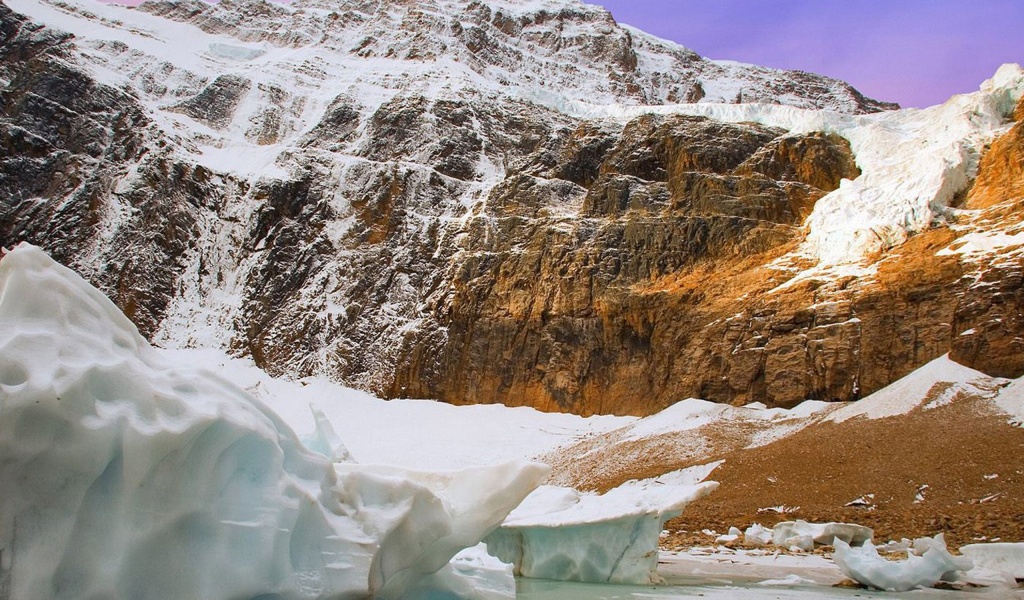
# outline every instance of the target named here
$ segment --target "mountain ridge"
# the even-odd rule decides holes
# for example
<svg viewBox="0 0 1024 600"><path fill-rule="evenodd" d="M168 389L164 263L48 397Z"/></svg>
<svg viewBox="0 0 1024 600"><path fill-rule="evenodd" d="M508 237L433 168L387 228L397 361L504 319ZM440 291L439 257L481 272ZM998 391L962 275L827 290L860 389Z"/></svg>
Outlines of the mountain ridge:
<svg viewBox="0 0 1024 600"><path fill-rule="evenodd" d="M726 61L709 61L684 47L617 24L611 14L602 8L569 0L545 2L455 2L440 0L417 3L301 0L287 5L239 2L208 4L195 0L185 3L144 2L138 9L168 18L192 22L208 33L228 33L245 42L269 42L279 46L301 47L311 45L364 58L385 58L394 61L438 62L447 59L462 63L493 86L509 89L544 104L544 97L526 86L541 88L548 95L604 103L611 101L642 104L675 103L685 101L732 101L744 91L729 76L735 73L750 79L746 101L770 100L797 105L860 112L890 109L897 105L868 100L842 81L796 71L785 71ZM269 17L272 30L242 27L251 6L258 17ZM800 91L780 99L785 87L802 84ZM575 94L566 84L584 88ZM554 101L560 108L566 101Z"/></svg>

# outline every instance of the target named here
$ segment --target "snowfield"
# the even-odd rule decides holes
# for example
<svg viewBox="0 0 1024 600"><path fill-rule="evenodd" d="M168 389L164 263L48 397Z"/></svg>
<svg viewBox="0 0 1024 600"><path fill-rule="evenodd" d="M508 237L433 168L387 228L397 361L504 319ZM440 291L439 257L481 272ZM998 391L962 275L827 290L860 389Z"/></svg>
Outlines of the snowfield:
<svg viewBox="0 0 1024 600"><path fill-rule="evenodd" d="M205 364L268 405L302 436L312 436L315 426L311 405L324 414L356 460L413 469L446 470L485 465L511 460L527 460L581 438L613 430L636 421L635 417L602 416L586 418L564 413L552 414L525 407L510 408L499 405L456 406L430 400L381 400L367 393L337 384L321 377L309 377L296 382L270 377L249 360L230 357L218 350L167 350L167 355L188 364Z"/></svg>

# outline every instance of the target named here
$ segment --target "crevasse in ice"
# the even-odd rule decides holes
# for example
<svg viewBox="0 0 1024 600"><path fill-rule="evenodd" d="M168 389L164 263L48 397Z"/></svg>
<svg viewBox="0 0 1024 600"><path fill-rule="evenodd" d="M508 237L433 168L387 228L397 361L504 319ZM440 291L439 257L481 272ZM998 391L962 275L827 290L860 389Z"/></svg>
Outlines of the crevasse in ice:
<svg viewBox="0 0 1024 600"><path fill-rule="evenodd" d="M271 410L242 390L206 370L173 362L141 337L130 321L102 294L34 246L22 245L0 258L0 598L67 599L260 599L322 598L509 597L510 574L471 554L451 564L452 555L477 543L547 475L545 466L520 462L462 473L418 474L333 461L308 449ZM495 577L498 585L480 585L473 577ZM325 449L342 450L335 440L323 439Z"/></svg>

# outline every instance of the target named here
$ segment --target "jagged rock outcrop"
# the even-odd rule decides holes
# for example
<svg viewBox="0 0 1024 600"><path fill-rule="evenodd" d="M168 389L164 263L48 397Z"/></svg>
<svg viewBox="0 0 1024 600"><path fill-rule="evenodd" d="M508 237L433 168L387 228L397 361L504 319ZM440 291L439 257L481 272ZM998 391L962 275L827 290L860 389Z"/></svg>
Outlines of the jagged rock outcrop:
<svg viewBox="0 0 1024 600"><path fill-rule="evenodd" d="M198 94L168 109L178 111L214 129L223 129L230 125L236 109L251 86L251 81L236 75L223 75L218 77L208 85Z"/></svg>
<svg viewBox="0 0 1024 600"><path fill-rule="evenodd" d="M800 252L806 221L824 195L860 177L851 144L834 130L786 124L807 121L797 107L861 113L890 108L826 77L704 60L693 52L618 26L606 11L567 0L542 8L492 2L369 3L163 2L132 8L43 0L17 0L18 13L0 5L0 244L28 241L43 247L108 292L149 338L167 345L217 345L248 356L276 375L324 374L384 395L520 405L585 413L649 413L684 397L788 405L805 398L850 399L874 390L950 348L965 360L1008 374L1019 368L1014 357L1019 319L1019 260L978 272L974 254L941 254L958 235L945 227L923 233L877 259L874 276L793 277L815 260ZM976 191L965 203L961 222L985 231L984 216L1014 210L998 198L1014 191L1019 171L990 165L1020 161L1000 140L982 162ZM781 103L774 126L752 122L767 107L739 106L731 119L638 104L733 102L738 94L745 101Z"/></svg>

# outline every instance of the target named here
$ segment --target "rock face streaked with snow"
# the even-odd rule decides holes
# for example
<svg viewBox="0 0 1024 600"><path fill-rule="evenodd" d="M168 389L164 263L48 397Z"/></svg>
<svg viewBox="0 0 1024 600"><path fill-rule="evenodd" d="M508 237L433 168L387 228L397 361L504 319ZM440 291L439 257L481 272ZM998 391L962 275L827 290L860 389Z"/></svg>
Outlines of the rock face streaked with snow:
<svg viewBox="0 0 1024 600"><path fill-rule="evenodd" d="M485 560L449 559L493 530L548 472L542 465L521 462L451 473L423 473L345 463L334 465L324 456L307 450L289 428L259 401L210 372L169 361L141 337L134 326L105 296L34 247L22 246L0 258L0 493L0 596L7 598L344 598L413 598L449 590L464 598L509 598L510 575Z"/></svg>
<svg viewBox="0 0 1024 600"><path fill-rule="evenodd" d="M979 209L960 204L985 144L1002 131L1022 88L1019 70L1007 69L983 92L932 110L862 115L892 106L865 99L844 83L816 76L703 59L688 50L618 25L603 10L568 0L410 3L298 2L287 6L253 1L151 3L132 9L86 1L11 0L0 7L0 140L0 242L33 241L76 269L111 296L144 333L164 345L226 347L277 374L324 374L387 396L530 405L548 410L649 414L685 396L786 406L805 398L852 399L883 386L952 347L977 365L1009 376L1024 368L1014 355L1021 292L1012 284L1020 259L998 262L970 281L980 253L932 256L960 235L980 243L991 228L984 211L1020 212L994 199ZM887 269L905 268L899 250L915 245L915 280L886 281ZM985 179L994 195L1005 195L1011 170ZM1018 233L1000 232L1000 257Z"/></svg>

